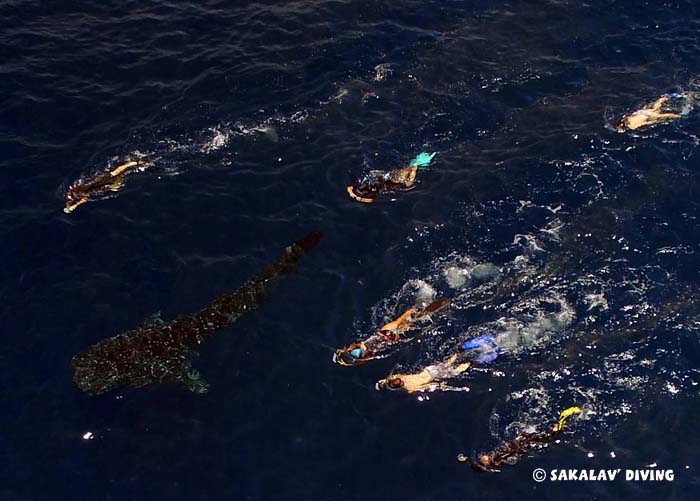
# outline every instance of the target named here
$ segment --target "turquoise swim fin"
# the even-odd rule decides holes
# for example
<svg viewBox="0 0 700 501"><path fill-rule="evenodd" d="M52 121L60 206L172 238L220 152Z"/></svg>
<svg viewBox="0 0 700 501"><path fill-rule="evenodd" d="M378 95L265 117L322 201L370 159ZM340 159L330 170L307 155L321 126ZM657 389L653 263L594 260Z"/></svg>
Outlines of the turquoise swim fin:
<svg viewBox="0 0 700 501"><path fill-rule="evenodd" d="M410 167L416 167L418 168L428 166L431 162L433 158L436 154L436 152L430 153L422 152L413 159L409 164Z"/></svg>

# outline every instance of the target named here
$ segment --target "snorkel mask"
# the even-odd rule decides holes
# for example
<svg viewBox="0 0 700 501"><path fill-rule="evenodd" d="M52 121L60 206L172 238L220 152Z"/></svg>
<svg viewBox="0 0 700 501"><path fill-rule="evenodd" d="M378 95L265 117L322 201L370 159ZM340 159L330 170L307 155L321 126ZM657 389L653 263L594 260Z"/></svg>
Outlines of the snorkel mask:
<svg viewBox="0 0 700 501"><path fill-rule="evenodd" d="M399 377L393 376L378 381L375 385L376 390L388 390L395 391L404 389L405 384L403 380Z"/></svg>
<svg viewBox="0 0 700 501"><path fill-rule="evenodd" d="M363 365L375 357L367 356L367 351L364 343L358 342L359 343L354 343L344 348L336 350L333 356L333 362L343 366L358 366Z"/></svg>
<svg viewBox="0 0 700 501"><path fill-rule="evenodd" d="M617 132L625 132L629 130L628 122L628 115L625 115L620 119L614 127Z"/></svg>
<svg viewBox="0 0 700 501"><path fill-rule="evenodd" d="M399 341L400 336L397 332L383 328L366 340L372 347L371 352L365 342L359 342L353 343L347 347L336 350L333 356L333 361L338 364L344 366L361 366L372 360L387 356L385 348Z"/></svg>

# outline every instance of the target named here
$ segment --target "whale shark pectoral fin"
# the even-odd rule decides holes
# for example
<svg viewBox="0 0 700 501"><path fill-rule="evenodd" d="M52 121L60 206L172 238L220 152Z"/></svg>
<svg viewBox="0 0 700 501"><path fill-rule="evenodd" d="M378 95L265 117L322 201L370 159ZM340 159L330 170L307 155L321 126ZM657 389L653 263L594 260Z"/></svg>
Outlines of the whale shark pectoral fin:
<svg viewBox="0 0 700 501"><path fill-rule="evenodd" d="M209 384L198 370L192 367L192 361L199 356L199 353L195 351L190 351L182 362L177 375L178 382L194 393L199 394L203 394L208 392L210 386Z"/></svg>
<svg viewBox="0 0 700 501"><path fill-rule="evenodd" d="M208 392L210 386L208 382L203 378L200 372L193 368L189 367L186 372L184 378L182 382L188 389L194 393L199 394L203 394Z"/></svg>

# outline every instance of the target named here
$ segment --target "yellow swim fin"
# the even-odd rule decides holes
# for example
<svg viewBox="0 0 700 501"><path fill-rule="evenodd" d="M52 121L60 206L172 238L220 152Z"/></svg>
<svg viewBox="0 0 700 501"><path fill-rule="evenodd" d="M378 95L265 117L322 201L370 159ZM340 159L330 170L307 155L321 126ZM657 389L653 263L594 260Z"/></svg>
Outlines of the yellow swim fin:
<svg viewBox="0 0 700 501"><path fill-rule="evenodd" d="M557 423L554 427L554 431L561 431L564 427L568 418L573 415L582 413L582 409L576 406L573 406L566 409L560 413L559 418Z"/></svg>

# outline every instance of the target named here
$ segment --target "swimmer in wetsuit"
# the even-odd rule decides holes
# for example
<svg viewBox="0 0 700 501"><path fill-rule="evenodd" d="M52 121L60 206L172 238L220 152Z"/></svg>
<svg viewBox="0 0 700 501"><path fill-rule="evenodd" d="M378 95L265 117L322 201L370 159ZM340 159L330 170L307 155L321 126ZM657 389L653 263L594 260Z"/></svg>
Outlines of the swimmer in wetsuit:
<svg viewBox="0 0 700 501"><path fill-rule="evenodd" d="M679 119L688 114L693 106L693 92L687 92L666 94L654 101L637 110L622 117L615 127L618 132L624 132Z"/></svg>
<svg viewBox="0 0 700 501"><path fill-rule="evenodd" d="M346 347L336 350L333 356L333 361L344 366L356 366L363 365L370 360L387 357L390 349L402 340L402 336L413 327L416 322L449 306L449 300L443 298L436 300L424 307L417 306L411 307L395 320L384 325L376 332L363 341L353 343Z"/></svg>
<svg viewBox="0 0 700 501"><path fill-rule="evenodd" d="M355 184L347 187L347 191L350 197L357 201L365 203L373 203L380 194L390 192L400 192L409 191L414 188L418 169L429 165L436 153L431 154L423 152L413 159L408 166L402 168L389 171L371 171L362 179Z"/></svg>
<svg viewBox="0 0 700 501"><path fill-rule="evenodd" d="M459 377L469 369L473 363L491 363L501 351L496 344L492 334L487 333L461 345L458 352L448 357L441 362L427 366L419 372L411 374L394 374L377 382L375 388L379 390L384 389L400 391L408 393L459 390L460 388L450 386L447 381Z"/></svg>
<svg viewBox="0 0 700 501"><path fill-rule="evenodd" d="M124 163L107 172L102 172L90 178L84 179L80 179L69 186L65 194L66 204L64 208L64 213L70 213L75 210L78 206L103 196L108 192L114 192L119 190L123 185L124 180L126 176L134 172L140 172L146 170L152 164L144 163L140 163L132 160Z"/></svg>
<svg viewBox="0 0 700 501"><path fill-rule="evenodd" d="M500 445L490 452L479 454L473 461L461 453L457 459L461 462L469 462L473 469L480 472L496 472L500 471L500 467L515 464L529 449L546 447L563 429L567 420L570 416L579 414L583 411L578 407L574 406L566 409L561 413L557 422L548 430L543 432L539 431L520 434L513 440Z"/></svg>

